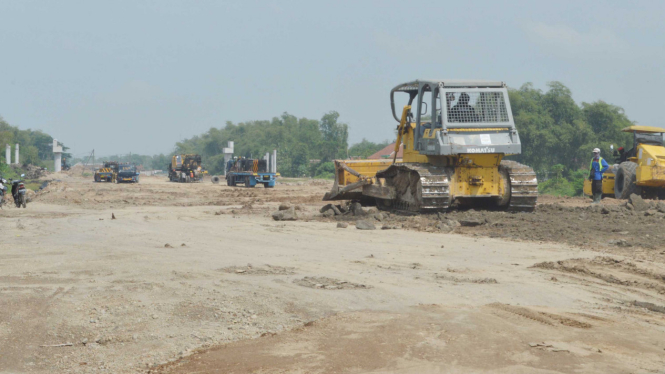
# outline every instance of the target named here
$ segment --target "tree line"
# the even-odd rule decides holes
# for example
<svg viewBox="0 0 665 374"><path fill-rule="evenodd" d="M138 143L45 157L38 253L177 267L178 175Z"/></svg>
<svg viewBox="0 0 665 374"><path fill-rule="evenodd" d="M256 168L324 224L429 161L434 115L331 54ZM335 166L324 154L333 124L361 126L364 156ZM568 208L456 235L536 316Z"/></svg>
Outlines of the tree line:
<svg viewBox="0 0 665 374"><path fill-rule="evenodd" d="M534 168L539 178L541 192L564 195L581 195L583 182L587 176L593 148L601 148L601 154L611 165L614 160L610 146L632 148L632 138L630 134L621 132L623 128L634 125L622 108L602 101L576 103L569 88L559 82L549 82L547 91L535 89L530 82L517 89L511 89L509 93L513 116L518 130L522 146L522 155L509 157Z"/></svg>
<svg viewBox="0 0 665 374"><path fill-rule="evenodd" d="M14 156L15 144L19 143L20 151L20 155L19 160L20 164L29 164L47 168L53 171L53 137L39 130L23 130L9 124L0 116L0 174L7 178L15 178L15 172L6 166L5 151L6 144L10 144L12 148L11 157L14 163ZM72 155L68 153L63 153L63 157L68 158ZM68 151L67 147L63 146L63 151Z"/></svg>

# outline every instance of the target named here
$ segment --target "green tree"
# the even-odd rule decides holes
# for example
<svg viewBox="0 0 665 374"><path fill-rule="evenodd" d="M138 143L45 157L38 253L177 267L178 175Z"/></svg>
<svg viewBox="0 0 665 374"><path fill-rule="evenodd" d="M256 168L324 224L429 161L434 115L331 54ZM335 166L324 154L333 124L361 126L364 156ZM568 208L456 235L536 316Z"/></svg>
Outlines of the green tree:
<svg viewBox="0 0 665 374"><path fill-rule="evenodd" d="M379 143L375 143L367 140L363 137L362 141L351 146L348 151L349 157L353 157L366 158L377 152L392 143L388 141L384 141Z"/></svg>
<svg viewBox="0 0 665 374"><path fill-rule="evenodd" d="M347 140L348 138L348 125L336 122L339 117L339 113L332 111L323 116L320 123L321 138L321 161L326 162L338 158L346 158L346 153L348 146Z"/></svg>

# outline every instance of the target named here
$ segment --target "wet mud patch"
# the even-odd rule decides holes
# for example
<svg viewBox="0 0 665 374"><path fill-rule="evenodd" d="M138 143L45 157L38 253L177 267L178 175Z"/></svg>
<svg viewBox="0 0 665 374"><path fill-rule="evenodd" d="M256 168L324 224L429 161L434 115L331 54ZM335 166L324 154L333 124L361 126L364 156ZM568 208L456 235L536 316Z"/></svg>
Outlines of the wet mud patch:
<svg viewBox="0 0 665 374"><path fill-rule="evenodd" d="M217 270L225 273L243 275L292 275L296 274L294 267L286 267L266 265L262 267L256 267L249 265L247 266L232 266L219 269Z"/></svg>
<svg viewBox="0 0 665 374"><path fill-rule="evenodd" d="M371 288L371 286L344 281L332 278L322 277L303 277L305 278L293 280L293 284L294 283L301 286L310 288L331 290L346 289L367 289Z"/></svg>

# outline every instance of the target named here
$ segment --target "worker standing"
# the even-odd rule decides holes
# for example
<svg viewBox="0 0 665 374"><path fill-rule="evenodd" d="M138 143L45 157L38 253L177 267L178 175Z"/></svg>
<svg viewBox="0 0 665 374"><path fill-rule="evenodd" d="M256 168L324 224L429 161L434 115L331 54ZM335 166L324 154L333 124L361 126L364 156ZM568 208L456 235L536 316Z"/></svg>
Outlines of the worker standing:
<svg viewBox="0 0 665 374"><path fill-rule="evenodd" d="M600 148L593 148L593 158L590 165L590 170L589 179L592 183L593 204L597 204L600 203L602 195L602 176L604 172L608 170L609 166L605 160L600 156Z"/></svg>

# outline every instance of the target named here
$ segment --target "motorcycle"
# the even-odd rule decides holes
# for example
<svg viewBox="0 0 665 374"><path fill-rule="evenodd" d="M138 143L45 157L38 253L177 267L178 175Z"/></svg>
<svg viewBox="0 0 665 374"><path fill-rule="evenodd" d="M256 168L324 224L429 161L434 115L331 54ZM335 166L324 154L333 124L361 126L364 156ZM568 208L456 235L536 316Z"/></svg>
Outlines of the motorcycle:
<svg viewBox="0 0 665 374"><path fill-rule="evenodd" d="M26 208L27 203L26 194L26 188L23 180L11 180L12 186L12 197L14 198L14 202L17 208L21 207ZM26 174L21 174L22 179Z"/></svg>
<svg viewBox="0 0 665 374"><path fill-rule="evenodd" d="M2 207L5 203L5 196L7 191L7 187L5 185L7 184L7 180L3 179L5 178L0 177L0 209L2 209Z"/></svg>

